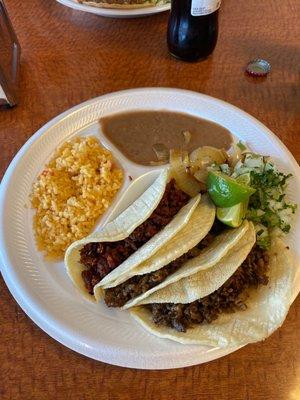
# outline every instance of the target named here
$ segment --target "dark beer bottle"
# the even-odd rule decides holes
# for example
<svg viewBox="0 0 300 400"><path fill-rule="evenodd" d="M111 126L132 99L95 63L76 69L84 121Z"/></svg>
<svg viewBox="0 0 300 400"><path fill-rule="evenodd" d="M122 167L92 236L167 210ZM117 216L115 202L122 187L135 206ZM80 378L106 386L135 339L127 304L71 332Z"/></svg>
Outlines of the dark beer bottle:
<svg viewBox="0 0 300 400"><path fill-rule="evenodd" d="M171 0L171 10L169 18L167 37L169 52L176 57L186 61L195 61L206 58L213 52L217 41L218 33L218 12L221 0Z"/></svg>

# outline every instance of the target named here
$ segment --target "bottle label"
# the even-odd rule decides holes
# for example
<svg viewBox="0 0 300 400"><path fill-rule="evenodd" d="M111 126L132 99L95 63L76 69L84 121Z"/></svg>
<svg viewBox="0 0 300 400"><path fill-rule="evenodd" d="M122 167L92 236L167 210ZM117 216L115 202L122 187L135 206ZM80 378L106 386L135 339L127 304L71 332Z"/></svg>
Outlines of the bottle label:
<svg viewBox="0 0 300 400"><path fill-rule="evenodd" d="M210 14L219 9L221 2L221 0L192 0L191 7L191 15L194 16L201 16Z"/></svg>

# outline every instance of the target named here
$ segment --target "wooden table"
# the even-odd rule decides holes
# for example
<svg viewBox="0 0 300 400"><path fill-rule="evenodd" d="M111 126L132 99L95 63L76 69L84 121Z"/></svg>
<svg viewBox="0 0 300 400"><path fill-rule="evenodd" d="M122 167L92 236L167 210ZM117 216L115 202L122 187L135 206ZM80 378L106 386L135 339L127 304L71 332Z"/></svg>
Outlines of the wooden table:
<svg viewBox="0 0 300 400"><path fill-rule="evenodd" d="M245 110L263 122L286 144L299 162L300 158L299 123L299 85L297 89L297 71L300 63L297 26L299 17L299 3L291 0L273 0L249 1L224 0L220 17L220 37L213 57L201 63L188 64L177 61L168 55L165 41L167 14L140 19L124 20L106 19L66 8L52 0L5 0L22 48L21 93L20 104L14 109L0 112L0 143L1 147L0 170L2 175L18 150L33 133L50 119L73 105L102 94L128 88L152 86L180 87L208 94L225 100ZM1 279L0 322L0 360L1 364L0 399L81 399L171 399L296 400L300 398L300 300L295 301L283 326L265 342L248 346L226 357L204 365L168 371L141 371L116 367L90 360L65 348L42 332L24 313L16 303ZM266 58L272 65L272 73L265 79L255 80L244 75L243 68L249 60L258 57Z"/></svg>

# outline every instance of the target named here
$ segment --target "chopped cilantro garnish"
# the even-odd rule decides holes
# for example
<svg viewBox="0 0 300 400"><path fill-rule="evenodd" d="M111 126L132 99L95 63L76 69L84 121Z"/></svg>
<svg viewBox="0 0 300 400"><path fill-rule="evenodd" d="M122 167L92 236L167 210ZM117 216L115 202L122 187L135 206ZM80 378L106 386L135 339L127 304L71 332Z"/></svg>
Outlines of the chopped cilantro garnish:
<svg viewBox="0 0 300 400"><path fill-rule="evenodd" d="M276 228L287 234L291 228L290 224L291 214L294 214L297 206L295 204L291 204L285 201L285 192L287 181L292 175L279 172L277 169L267 158L263 157L259 166L256 165L251 171L250 167L250 185L257 190L250 198L247 214L247 218L257 224L260 224L266 228L269 233ZM257 241L260 246L266 248L270 242L269 236L264 231L264 235L257 233ZM248 161L251 160L251 155L248 155Z"/></svg>
<svg viewBox="0 0 300 400"><path fill-rule="evenodd" d="M256 234L257 238L257 243L261 248L266 249L270 246L271 242L269 232L266 228L259 224L256 226L257 228Z"/></svg>

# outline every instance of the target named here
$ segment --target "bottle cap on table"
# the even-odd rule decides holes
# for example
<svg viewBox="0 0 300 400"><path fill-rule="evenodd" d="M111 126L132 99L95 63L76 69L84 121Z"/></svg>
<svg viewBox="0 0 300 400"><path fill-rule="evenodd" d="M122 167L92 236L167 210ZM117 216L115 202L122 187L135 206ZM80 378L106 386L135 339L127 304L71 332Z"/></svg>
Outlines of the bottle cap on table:
<svg viewBox="0 0 300 400"><path fill-rule="evenodd" d="M246 71L250 76L258 77L262 77L267 75L270 71L271 70L271 66L269 62L263 59L254 59L247 64Z"/></svg>

